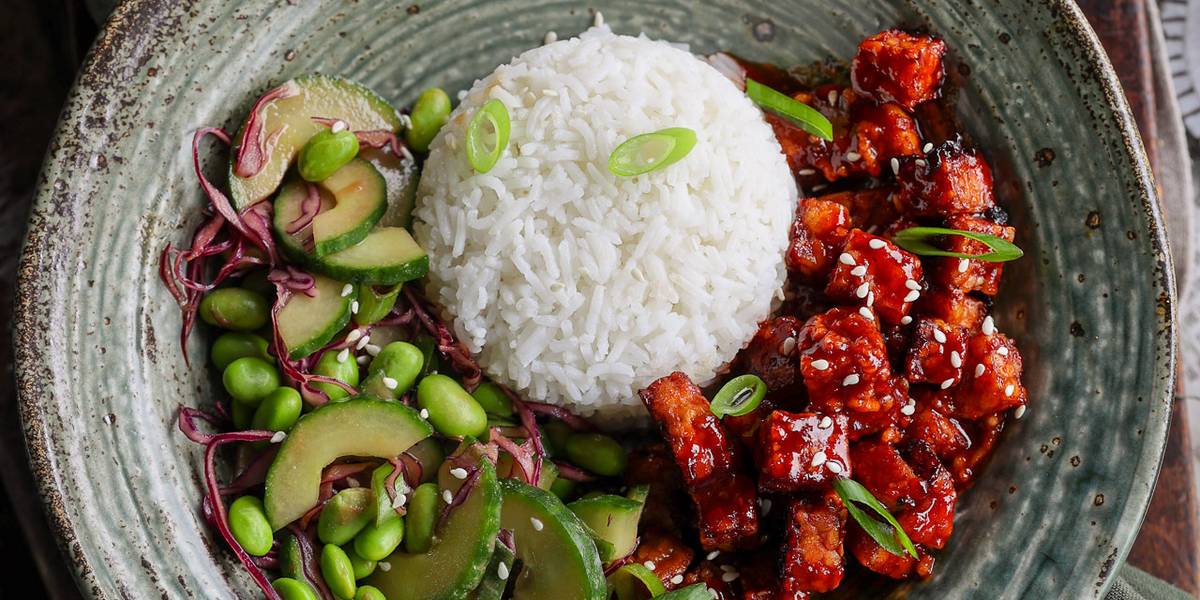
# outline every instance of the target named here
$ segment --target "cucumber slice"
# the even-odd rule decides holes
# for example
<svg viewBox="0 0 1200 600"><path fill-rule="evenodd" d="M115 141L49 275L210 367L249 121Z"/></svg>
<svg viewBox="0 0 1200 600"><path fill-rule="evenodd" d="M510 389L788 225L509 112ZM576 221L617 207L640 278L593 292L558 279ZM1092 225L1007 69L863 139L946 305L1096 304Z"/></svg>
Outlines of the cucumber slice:
<svg viewBox="0 0 1200 600"><path fill-rule="evenodd" d="M579 500L567 505L590 529L596 537L601 560L607 562L626 556L634 551L637 543L638 525L643 505L642 501L614 495L603 495ZM644 498L644 493L639 491L637 495Z"/></svg>
<svg viewBox="0 0 1200 600"><path fill-rule="evenodd" d="M310 75L291 80L283 84L293 95L271 101L260 107L264 139L269 139L281 129L264 167L252 177L243 178L235 174L234 168L238 147L232 152L228 178L233 206L240 211L274 194L295 156L308 140L325 126L312 120L313 117L332 117L345 121L350 130L382 130L399 131L401 124L398 114L391 105L366 87L344 79L320 75ZM243 134L240 129L235 139L239 143Z"/></svg>
<svg viewBox="0 0 1200 600"><path fill-rule="evenodd" d="M468 600L501 600L507 585L507 581L512 571L515 555L512 549L502 543L497 542L491 560L479 585L468 596Z"/></svg>
<svg viewBox="0 0 1200 600"><path fill-rule="evenodd" d="M278 530L300 517L318 503L321 471L336 459L346 456L392 458L433 434L432 429L415 411L399 403L367 399L356 399L344 402L327 404L300 418L282 444L268 472L265 483L264 505L269 522L274 530Z"/></svg>
<svg viewBox="0 0 1200 600"><path fill-rule="evenodd" d="M350 321L352 304L356 299L356 290L352 289L350 294L342 296L346 284L320 275L314 275L316 296L312 296L302 293L293 293L277 315L279 333L290 357L296 359L306 357L324 346Z"/></svg>
<svg viewBox="0 0 1200 600"><path fill-rule="evenodd" d="M598 553L582 522L553 495L546 491L514 480L501 480L500 485L504 494L501 527L513 531L517 557L524 565L515 579L513 597L522 600L555 600L569 598L584 600L603 600L607 594L606 582Z"/></svg>
<svg viewBox="0 0 1200 600"><path fill-rule="evenodd" d="M379 222L379 226L411 228L412 214L415 204L419 173L415 162L404 157L400 157L382 149L363 147L358 156L371 163L387 182L387 210Z"/></svg>
<svg viewBox="0 0 1200 600"><path fill-rule="evenodd" d="M334 197L334 206L317 214L312 221L313 253L318 257L326 256L353 246L364 240L383 215L387 208L386 183L381 174L367 161L355 158L320 183L319 187L329 192Z"/></svg>
<svg viewBox="0 0 1200 600"><path fill-rule="evenodd" d="M434 545L427 553L417 554L397 552L380 562L390 564L388 570L378 570L365 582L380 589L389 600L463 600L480 582L491 558L500 526L501 494L493 465L472 449L479 466L479 478L463 503L456 507L436 531ZM439 489L452 489L463 482L447 475L439 478Z"/></svg>

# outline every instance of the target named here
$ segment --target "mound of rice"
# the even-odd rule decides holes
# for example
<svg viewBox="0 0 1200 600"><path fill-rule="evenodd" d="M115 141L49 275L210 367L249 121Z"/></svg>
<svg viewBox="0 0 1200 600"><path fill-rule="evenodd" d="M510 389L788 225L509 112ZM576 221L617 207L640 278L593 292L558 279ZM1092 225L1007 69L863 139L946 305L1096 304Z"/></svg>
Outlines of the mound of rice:
<svg viewBox="0 0 1200 600"><path fill-rule="evenodd" d="M608 423L634 421L646 414L635 392L657 378L678 370L704 384L747 342L782 293L783 259L798 191L780 149L761 113L731 82L694 55L664 42L613 34L606 28L594 28L578 37L532 49L475 83L433 143L420 181L414 233L432 259L427 291L490 376L533 399L556 403ZM631 179L615 176L606 169L611 150L629 137L669 127L694 128L699 142L685 159L667 168ZM512 118L511 140L503 157L488 174L476 174L467 163L464 146L466 124L476 109L492 98L503 100Z"/></svg>

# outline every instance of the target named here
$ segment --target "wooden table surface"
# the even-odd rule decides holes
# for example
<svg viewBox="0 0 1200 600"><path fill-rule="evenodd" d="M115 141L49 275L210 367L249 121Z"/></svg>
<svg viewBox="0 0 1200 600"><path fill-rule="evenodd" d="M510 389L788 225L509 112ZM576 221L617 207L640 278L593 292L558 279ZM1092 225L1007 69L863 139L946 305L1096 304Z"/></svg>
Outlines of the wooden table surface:
<svg viewBox="0 0 1200 600"><path fill-rule="evenodd" d="M80 0L6 0L0 30L0 94L0 228L0 314L11 314L17 255L26 216L42 158L60 107L96 29ZM19 590L22 598L72 599L80 597L46 526L25 460L19 421L16 413L11 344L0 344L0 478L8 494L0 494L0 574L0 582L22 581L30 585L13 590L0 583L0 600ZM1200 596L1200 530L1197 526L1196 489L1182 402L1177 402L1160 479L1142 530L1128 559L1131 563L1194 594ZM1113 59L1136 114L1153 163L1157 149L1153 112L1156 102L1147 24L1146 0L1079 0ZM3 319L4 326L11 335L11 319Z"/></svg>

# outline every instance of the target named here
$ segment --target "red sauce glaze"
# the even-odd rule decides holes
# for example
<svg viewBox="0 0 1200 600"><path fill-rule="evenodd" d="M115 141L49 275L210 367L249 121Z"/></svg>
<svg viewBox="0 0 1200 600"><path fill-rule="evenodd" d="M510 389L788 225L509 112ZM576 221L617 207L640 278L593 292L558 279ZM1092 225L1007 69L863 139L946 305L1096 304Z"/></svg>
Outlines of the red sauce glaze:
<svg viewBox="0 0 1200 600"><path fill-rule="evenodd" d="M843 547L846 531L847 513L836 493L829 493L816 500L798 498L790 503L788 511L787 536L783 552L781 590L785 598L797 597L799 593L831 591L839 585L844 575Z"/></svg>
<svg viewBox="0 0 1200 600"><path fill-rule="evenodd" d="M899 201L907 213L919 217L947 217L958 215L982 213L995 206L992 185L992 177L990 168L984 159L973 149L964 149L959 141L950 141L936 147L927 157L907 158L901 162L897 178L900 185Z"/></svg>
<svg viewBox="0 0 1200 600"><path fill-rule="evenodd" d="M998 291L999 283L1004 263L990 262L980 260L945 257L936 259L933 280L949 289L955 289L965 292L977 291L993 297ZM992 235L1012 242L1015 237L1015 229L978 217L960 215L946 219L946 227L954 229ZM990 251L989 247L981 242L960 236L948 236L943 248L949 251L967 254L983 254Z"/></svg>
<svg viewBox="0 0 1200 600"><path fill-rule="evenodd" d="M882 32L868 38L861 43L852 63L851 74L855 90L879 102L894 102L911 111L919 104L932 100L940 96L940 88L944 77L943 58L946 48L942 40L926 35L915 35L894 29Z"/></svg>
<svg viewBox="0 0 1200 600"><path fill-rule="evenodd" d="M760 430L757 451L759 475L758 482L760 489L770 492L794 492L827 488L836 476L825 466L827 461L836 461L845 466L842 474L850 476L847 431L848 423L845 415L828 416L815 413L792 413L776 410L769 415Z"/></svg>
<svg viewBox="0 0 1200 600"><path fill-rule="evenodd" d="M842 304L859 304L870 307L884 323L899 323L908 313L912 304L919 296L915 291L922 288L923 272L920 261L916 256L901 249L889 240L855 229L849 233L824 292L828 297Z"/></svg>
<svg viewBox="0 0 1200 600"><path fill-rule="evenodd" d="M963 371L962 367L966 358L966 331L959 327L953 326L939 319L923 318L918 321L911 343L906 362L906 378L912 383L928 383L948 387L959 383L962 379Z"/></svg>
<svg viewBox="0 0 1200 600"><path fill-rule="evenodd" d="M645 565L649 563L654 565L652 570L660 579L668 590L675 589L678 585L671 582L673 578L686 572L694 556L694 551L681 538L674 534L655 529L651 529L643 532L640 537L638 546L632 557L632 562Z"/></svg>

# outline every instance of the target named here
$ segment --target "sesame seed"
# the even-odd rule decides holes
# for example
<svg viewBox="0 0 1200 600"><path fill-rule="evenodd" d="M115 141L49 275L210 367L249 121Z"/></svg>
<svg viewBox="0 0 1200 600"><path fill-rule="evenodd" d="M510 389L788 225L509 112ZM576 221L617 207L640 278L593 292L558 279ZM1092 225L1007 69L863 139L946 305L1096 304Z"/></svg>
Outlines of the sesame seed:
<svg viewBox="0 0 1200 600"><path fill-rule="evenodd" d="M947 338L944 332L942 332L939 328L935 327L933 330L933 336L935 340L939 343L944 344L947 342Z"/></svg>
<svg viewBox="0 0 1200 600"><path fill-rule="evenodd" d="M365 348L367 352L370 356L377 356L381 352L381 348L379 346L372 344L366 344Z"/></svg>
<svg viewBox="0 0 1200 600"><path fill-rule="evenodd" d="M940 388L944 390L949 388L954 385L955 381L953 377L942 381Z"/></svg>
<svg viewBox="0 0 1200 600"><path fill-rule="evenodd" d="M894 175L898 175L898 174L900 168L900 164L898 158L894 157L890 159L890 166L892 170Z"/></svg>
<svg viewBox="0 0 1200 600"><path fill-rule="evenodd" d="M925 168L928 164L926 160L922 159L918 159L913 162L920 168Z"/></svg>
<svg viewBox="0 0 1200 600"><path fill-rule="evenodd" d="M741 574L733 570L733 572L727 572L723 574L721 578L723 582L729 583L737 579Z"/></svg>
<svg viewBox="0 0 1200 600"><path fill-rule="evenodd" d="M806 168L798 171L798 174L802 176L809 176L814 175L818 172L814 169Z"/></svg>
<svg viewBox="0 0 1200 600"><path fill-rule="evenodd" d="M462 480L468 476L468 472L464 468L456 467L449 470L449 473L456 478Z"/></svg>
<svg viewBox="0 0 1200 600"><path fill-rule="evenodd" d="M543 44L549 44L553 43L557 40L557 36L556 32L552 31L548 31L544 37Z"/></svg>
<svg viewBox="0 0 1200 600"><path fill-rule="evenodd" d="M858 312L862 316L868 320L874 320L874 316L870 309L866 307L860 307Z"/></svg>
<svg viewBox="0 0 1200 600"><path fill-rule="evenodd" d="M958 351L952 351L950 355L950 361L951 365L955 368L961 368L962 364L961 356Z"/></svg>
<svg viewBox="0 0 1200 600"><path fill-rule="evenodd" d="M535 517L531 517L530 522L532 526L535 531L542 531L544 528L544 524L540 520Z"/></svg>
<svg viewBox="0 0 1200 600"><path fill-rule="evenodd" d="M361 483L357 479L353 477L346 477L345 480L348 487L352 488L356 488L361 487Z"/></svg>
<svg viewBox="0 0 1200 600"><path fill-rule="evenodd" d="M402 507L406 504L407 498L404 494L397 494L395 498L393 499L392 504L393 509L397 508Z"/></svg>
<svg viewBox="0 0 1200 600"><path fill-rule="evenodd" d="M768 498L762 498L759 502L761 509L762 515L767 515L770 511L772 507L772 501Z"/></svg>
<svg viewBox="0 0 1200 600"><path fill-rule="evenodd" d="M923 146L922 151L924 153L928 153L932 151L934 147L934 145L930 142L928 142Z"/></svg>
<svg viewBox="0 0 1200 600"><path fill-rule="evenodd" d="M365 346L369 344L370 340L370 336L364 336L359 339L356 345L356 350L362 350Z"/></svg>
<svg viewBox="0 0 1200 600"><path fill-rule="evenodd" d="M346 335L346 342L351 343L355 342L362 337L362 331L358 329L355 329Z"/></svg>
<svg viewBox="0 0 1200 600"><path fill-rule="evenodd" d="M1015 390L1015 386L1013 384L1009 384L1004 388L1004 393L1006 397L1010 397L1014 394Z"/></svg>
<svg viewBox="0 0 1200 600"><path fill-rule="evenodd" d="M369 364L372 358L368 356L359 356L355 359L358 365L363 366Z"/></svg>
<svg viewBox="0 0 1200 600"><path fill-rule="evenodd" d="M842 386L844 387L858 384L860 381L860 375L851 373L844 378L842 382Z"/></svg>
<svg viewBox="0 0 1200 600"><path fill-rule="evenodd" d="M849 273L853 276L860 277L864 276L867 272L867 266L860 265L853 268Z"/></svg>
<svg viewBox="0 0 1200 600"><path fill-rule="evenodd" d="M845 154L845 159L849 162L856 162L861 159L861 154L854 152L849 152Z"/></svg>
<svg viewBox="0 0 1200 600"><path fill-rule="evenodd" d="M648 560L643 563L643 564L646 568L652 571L654 570L656 566L654 562L649 560Z"/></svg>
<svg viewBox="0 0 1200 600"><path fill-rule="evenodd" d="M911 316L905 315L900 321L901 325L906 325L911 323L913 319Z"/></svg>
<svg viewBox="0 0 1200 600"><path fill-rule="evenodd" d="M270 439L270 443L280 443L285 439L287 434L283 431L277 431Z"/></svg>
<svg viewBox="0 0 1200 600"><path fill-rule="evenodd" d="M1022 418L1026 411L1026 405L1020 405L1015 409L1014 413L1014 418L1018 420Z"/></svg>
<svg viewBox="0 0 1200 600"><path fill-rule="evenodd" d="M678 585L682 583L685 577L681 574L678 574L671 578L670 582L675 585Z"/></svg>
<svg viewBox="0 0 1200 600"><path fill-rule="evenodd" d="M453 496L452 492L448 489L444 489L442 493L442 498L446 504L451 504L453 500Z"/></svg>
<svg viewBox="0 0 1200 600"><path fill-rule="evenodd" d="M839 261L843 264L847 265L851 265L851 266L856 264L854 258L850 254L843 252L839 257Z"/></svg>
<svg viewBox="0 0 1200 600"><path fill-rule="evenodd" d="M865 298L869 291L869 283L863 282L855 291L855 295L859 298Z"/></svg>
<svg viewBox="0 0 1200 600"><path fill-rule="evenodd" d="M994 334L996 330L993 318L989 314L983 320L981 329L984 335L990 336Z"/></svg>
<svg viewBox="0 0 1200 600"><path fill-rule="evenodd" d="M348 297L353 291L353 285L348 283L344 285L341 291L341 297Z"/></svg>
<svg viewBox="0 0 1200 600"><path fill-rule="evenodd" d="M906 416L912 416L915 412L915 403L910 403L903 406L900 410L901 413Z"/></svg>
<svg viewBox="0 0 1200 600"><path fill-rule="evenodd" d="M812 467L819 467L823 465L827 459L827 454L823 451L819 451L815 453L810 463Z"/></svg>
<svg viewBox="0 0 1200 600"><path fill-rule="evenodd" d="M786 356L790 356L795 351L796 345L796 339L793 337L787 337L783 342L781 348L782 354Z"/></svg>
<svg viewBox="0 0 1200 600"><path fill-rule="evenodd" d="M904 302L915 302L920 296L920 291L913 290L908 292L903 299Z"/></svg>
<svg viewBox="0 0 1200 600"><path fill-rule="evenodd" d="M874 238L868 241L868 246L872 249L878 250L885 247L887 243L883 240L878 238Z"/></svg>
<svg viewBox="0 0 1200 600"><path fill-rule="evenodd" d="M969 267L969 260L964 258L960 258L957 265L957 269L959 273L966 273Z"/></svg>
<svg viewBox="0 0 1200 600"><path fill-rule="evenodd" d="M818 427L822 429L826 429L832 426L833 422L832 418L828 416L823 416L818 425Z"/></svg>
<svg viewBox="0 0 1200 600"><path fill-rule="evenodd" d="M985 371L985 365L981 363L976 365L974 373L977 378L982 376Z"/></svg>
<svg viewBox="0 0 1200 600"><path fill-rule="evenodd" d="M382 382L385 387L390 390L395 390L398 386L398 382L396 379L386 376L382 377Z"/></svg>
<svg viewBox="0 0 1200 600"><path fill-rule="evenodd" d="M380 562L376 564L380 570L384 572L390 571L392 565L387 562Z"/></svg>
<svg viewBox="0 0 1200 600"><path fill-rule="evenodd" d="M335 120L331 127L331 131L334 133L339 133L347 129L347 123L341 120Z"/></svg>
<svg viewBox="0 0 1200 600"><path fill-rule="evenodd" d="M823 359L818 359L811 361L810 366L815 369L819 371L823 371L829 368L830 364L827 360Z"/></svg>
<svg viewBox="0 0 1200 600"><path fill-rule="evenodd" d="M874 300L875 298L873 292L869 292L867 297L866 300L866 306L869 307L873 306Z"/></svg>
<svg viewBox="0 0 1200 600"><path fill-rule="evenodd" d="M728 564L720 565L720 569L724 572L728 573L729 572L733 572L737 570L735 566Z"/></svg>
<svg viewBox="0 0 1200 600"><path fill-rule="evenodd" d="M510 574L508 566L502 562L498 564L497 571L497 575L499 579L503 580L507 580Z"/></svg>
<svg viewBox="0 0 1200 600"><path fill-rule="evenodd" d="M826 463L827 469L832 473L836 474L840 474L843 470L843 466L839 462L835 461L830 461Z"/></svg>
<svg viewBox="0 0 1200 600"><path fill-rule="evenodd" d="M336 358L339 363L345 362L349 357L350 353L348 348L344 348L337 354Z"/></svg>
<svg viewBox="0 0 1200 600"><path fill-rule="evenodd" d="M996 353L1000 355L1001 356L1006 356L1010 353L1008 348L1004 346L1001 346L997 348Z"/></svg>
<svg viewBox="0 0 1200 600"><path fill-rule="evenodd" d="M419 413L419 416L423 419L428 419L429 417L429 413L427 409L422 408Z"/></svg>
<svg viewBox="0 0 1200 600"><path fill-rule="evenodd" d="M827 99L829 104L837 104L838 98L838 94L837 89L828 91Z"/></svg>
<svg viewBox="0 0 1200 600"><path fill-rule="evenodd" d="M818 185L813 186L812 191L817 192L821 191L827 188L829 186L826 184L818 184Z"/></svg>
<svg viewBox="0 0 1200 600"><path fill-rule="evenodd" d="M351 303L351 310L352 314L357 314L359 310L360 305L358 301L356 300Z"/></svg>
<svg viewBox="0 0 1200 600"><path fill-rule="evenodd" d="M720 555L720 551L716 550L709 552L706 558L706 559L710 561L715 559L716 558Z"/></svg>
<svg viewBox="0 0 1200 600"><path fill-rule="evenodd" d="M915 280L911 279L907 279L905 283L906 288L910 290L917 291L919 292L922 289L920 283Z"/></svg>

